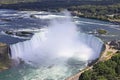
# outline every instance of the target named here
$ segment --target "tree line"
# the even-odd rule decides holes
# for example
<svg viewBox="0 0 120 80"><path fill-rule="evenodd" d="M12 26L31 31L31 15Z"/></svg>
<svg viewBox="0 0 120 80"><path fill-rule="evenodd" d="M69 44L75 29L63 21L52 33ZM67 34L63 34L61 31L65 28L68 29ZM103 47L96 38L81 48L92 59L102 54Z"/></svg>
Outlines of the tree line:
<svg viewBox="0 0 120 80"><path fill-rule="evenodd" d="M85 71L84 74L83 72L79 78L79 80L120 80L120 52L117 52L115 56L114 56L109 60L104 62L100 62L94 65L93 69L91 70Z"/></svg>
<svg viewBox="0 0 120 80"><path fill-rule="evenodd" d="M81 16L87 17L100 19L105 20L116 19L120 19L120 3L116 4L110 5L86 5L78 6L74 6L67 8L71 11L76 11L76 15Z"/></svg>

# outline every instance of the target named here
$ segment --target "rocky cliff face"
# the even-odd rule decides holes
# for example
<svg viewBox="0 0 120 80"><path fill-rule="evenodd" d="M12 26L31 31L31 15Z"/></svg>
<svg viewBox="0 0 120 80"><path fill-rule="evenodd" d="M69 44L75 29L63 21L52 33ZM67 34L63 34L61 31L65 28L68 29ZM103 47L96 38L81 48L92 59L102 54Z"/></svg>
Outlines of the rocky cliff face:
<svg viewBox="0 0 120 80"><path fill-rule="evenodd" d="M10 65L10 59L8 53L9 55L9 46L7 44L1 43L0 44L0 71L5 69L9 69L8 68Z"/></svg>

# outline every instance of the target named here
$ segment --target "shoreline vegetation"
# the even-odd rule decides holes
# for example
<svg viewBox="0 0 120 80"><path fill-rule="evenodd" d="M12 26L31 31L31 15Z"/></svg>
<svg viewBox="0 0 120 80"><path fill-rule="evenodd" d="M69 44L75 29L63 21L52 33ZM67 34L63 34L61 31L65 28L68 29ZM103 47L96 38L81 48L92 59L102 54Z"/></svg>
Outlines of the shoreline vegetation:
<svg viewBox="0 0 120 80"><path fill-rule="evenodd" d="M103 52L102 52L100 57L96 60L89 64L86 68L82 70L78 73L72 76L65 79L66 80L92 80L90 79L83 79L88 73L89 71L89 74L92 74L91 71L94 70L94 66L96 66L98 64L103 63L101 64L106 63L104 62L111 60L115 55L117 57L118 54L120 57L120 53L118 49L115 48L119 48L120 49L120 45L119 47L115 44L119 43L119 40L118 42L112 41L110 42L106 42L108 43L104 44L103 48L104 48ZM11 59L10 61L9 54L10 53L9 50L10 52L9 47L7 44L1 43L0 44L0 72L4 70L9 69L12 64L11 63ZM90 78L90 76L86 77L89 78ZM82 79L80 79L81 77L82 75ZM97 80L99 80L98 78Z"/></svg>
<svg viewBox="0 0 120 80"><path fill-rule="evenodd" d="M80 75L79 80L119 80L120 78L120 68L119 70L120 65L119 60L120 62L120 52L117 52L109 54L108 58L107 56L105 60L101 61L94 65L93 64L93 68L85 71Z"/></svg>
<svg viewBox="0 0 120 80"><path fill-rule="evenodd" d="M36 10L51 11L58 12L62 10L67 9L70 11L71 11L72 15L74 15L80 17L95 19L101 20L108 21L112 22L116 24L120 24L120 0L49 0L51 1L47 0L23 0L25 1L21 0L16 0L12 2L9 0L3 0L1 1L0 2L0 9L7 9L24 10Z"/></svg>
<svg viewBox="0 0 120 80"><path fill-rule="evenodd" d="M120 24L120 3L116 3L118 4L103 5L87 5L73 6L69 7L68 10L72 11L72 13L73 15L86 18L95 19L106 21L112 22L116 24Z"/></svg>
<svg viewBox="0 0 120 80"><path fill-rule="evenodd" d="M25 0L21 2L21 0L18 0L11 2L11 0L1 0L0 3L0 9L7 9L24 10L38 10L51 11L58 12L62 10L67 9L70 11L71 11L72 15L80 17L88 18L92 19L96 19L105 21L109 21L116 24L120 24L120 0L93 0L89 1L85 0L86 1L80 0L42 0L38 2L37 1L39 0ZM119 56L120 59L120 52L118 53L117 54L118 50L116 49L111 47L110 45L106 44L106 49L105 50L101 55L97 62L94 64L90 66L88 66L84 69L79 72L79 73L68 78L65 80L94 80L90 78L93 75L97 75L99 79L94 79L97 80L107 80L106 77L107 76L99 75L100 74L104 74L106 73L104 71L108 69L108 71L111 71L112 74L113 72L115 73L111 75L113 77L119 74L120 75L120 62L119 63L118 61L119 65L113 62L109 63L106 62L111 61L112 58ZM4 70L9 68L10 64L10 60L8 55L9 51L7 46L7 49L5 45L4 49L1 43L0 46L0 71ZM113 65L115 64L114 68L118 70L119 72L115 72L116 71L112 70L109 68L107 68L106 64L103 63L111 64L114 63ZM101 66L101 64L106 68L102 69L103 68L95 69L95 66L99 67L99 63ZM107 32L103 30L99 30L100 33L104 34L108 33ZM104 73L99 73L99 69L104 72ZM97 70L98 71L93 71L93 70ZM107 75L109 72L106 72ZM111 78L110 75L107 77L110 77ZM119 77L120 79L120 76L118 76L116 77ZM2 64L6 63L5 64L5 65ZM112 79L112 80L116 80L114 79ZM8 21L10 20L5 20ZM96 78L95 76L94 78ZM49 2L50 1L52 2ZM92 74L93 73L95 74Z"/></svg>
<svg viewBox="0 0 120 80"><path fill-rule="evenodd" d="M78 73L74 75L67 78L66 80L104 80L108 80L106 79L102 79L105 77L103 76L98 77L99 78L97 79L97 77L94 78L92 78L92 71L94 71L94 69L96 66L97 65L101 64L102 63L103 64L108 62L108 65L112 64L108 61L111 61L112 57L113 59L115 55L116 58L118 54L119 57L120 55L120 54L119 50L114 48L115 47L108 44L105 44L105 49L101 54L101 55L98 60L90 65L89 65L84 69L82 70ZM103 71L105 70L102 70L102 68L101 69L99 67L98 71L100 69L101 72L101 70ZM116 63L116 65L120 65L118 64ZM97 75L98 74L94 75L97 76ZM104 74L103 72L102 74ZM111 80L113 80L112 78Z"/></svg>

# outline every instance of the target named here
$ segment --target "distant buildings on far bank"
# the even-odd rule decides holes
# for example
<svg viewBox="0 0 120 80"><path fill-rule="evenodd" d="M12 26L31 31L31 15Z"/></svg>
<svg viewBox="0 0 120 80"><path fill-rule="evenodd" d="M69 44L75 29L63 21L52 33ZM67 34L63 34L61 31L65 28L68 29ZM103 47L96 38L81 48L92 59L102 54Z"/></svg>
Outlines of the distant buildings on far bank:
<svg viewBox="0 0 120 80"><path fill-rule="evenodd" d="M108 45L112 48L120 50L120 40L116 41L118 40L115 40L108 42Z"/></svg>

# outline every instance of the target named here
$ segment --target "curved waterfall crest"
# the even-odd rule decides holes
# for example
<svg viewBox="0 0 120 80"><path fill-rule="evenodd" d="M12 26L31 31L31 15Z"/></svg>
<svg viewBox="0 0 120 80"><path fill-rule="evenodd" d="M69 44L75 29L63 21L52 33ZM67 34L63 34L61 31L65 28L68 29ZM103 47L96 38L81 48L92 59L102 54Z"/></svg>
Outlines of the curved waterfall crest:
<svg viewBox="0 0 120 80"><path fill-rule="evenodd" d="M59 62L64 63L71 58L74 58L79 61L84 61L98 58L100 54L103 43L102 41L95 37L91 35L86 34L78 32L77 27L72 21L71 17L68 15L64 15L67 17L63 19L54 19L48 27L48 28L45 29L40 31L40 32L35 34L31 39L26 41L17 43L10 46L12 57L12 59L19 60L19 58L26 62L27 63L37 64L42 65L57 64Z"/></svg>

